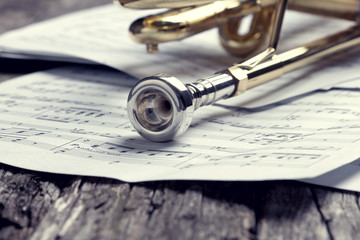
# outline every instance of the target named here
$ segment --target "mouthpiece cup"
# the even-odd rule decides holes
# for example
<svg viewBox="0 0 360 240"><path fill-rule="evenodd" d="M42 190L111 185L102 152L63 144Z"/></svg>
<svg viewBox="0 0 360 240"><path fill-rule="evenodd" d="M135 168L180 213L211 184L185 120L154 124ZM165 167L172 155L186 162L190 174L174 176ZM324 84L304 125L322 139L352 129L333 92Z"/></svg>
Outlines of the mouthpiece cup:
<svg viewBox="0 0 360 240"><path fill-rule="evenodd" d="M169 141L185 132L189 126L191 122L194 109L193 100L193 96L187 87L179 80L171 76L163 74L160 74L145 78L138 82L132 89L129 94L127 108L128 114L130 121L138 133L150 141L159 142Z"/></svg>

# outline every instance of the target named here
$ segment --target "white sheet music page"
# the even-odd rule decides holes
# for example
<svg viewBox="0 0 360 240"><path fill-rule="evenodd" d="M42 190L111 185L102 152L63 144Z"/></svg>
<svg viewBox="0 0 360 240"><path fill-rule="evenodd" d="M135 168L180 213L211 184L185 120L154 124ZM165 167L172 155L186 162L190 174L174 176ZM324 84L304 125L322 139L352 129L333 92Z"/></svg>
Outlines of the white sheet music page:
<svg viewBox="0 0 360 240"><path fill-rule="evenodd" d="M219 43L216 29L208 31L185 40L168 43L160 44L160 52L156 54L146 54L144 46L133 42L130 38L128 32L129 26L133 20L155 12L153 10L137 11L116 7L112 5L106 5L71 14L9 32L0 37L0 55L17 57L62 60L78 62L93 62L107 65L124 71L138 78L158 73L166 73L174 76L185 82L194 81L199 78L203 78L228 67L241 59L232 57L223 50ZM351 53L341 53L334 57L286 75L264 86L252 89L229 104L235 104L247 107L256 107L264 105L321 88L330 87L339 82L357 78L360 74L358 70L360 59L359 54L352 49ZM332 18L328 18L291 11L286 11L279 47L281 52L336 32L351 26L352 22Z"/></svg>
<svg viewBox="0 0 360 240"><path fill-rule="evenodd" d="M204 107L196 111L193 123L185 135L167 143L152 143L139 136L133 129L128 120L126 110L126 102L129 86L136 81L121 73L96 69L70 68L37 73L1 83L0 94L0 138L1 162L23 168L60 173L110 177L127 181L140 181L172 179L235 180L298 179L314 177L335 169L355 160L359 157L360 137L360 91L352 91L340 89L321 91L295 98L290 101L257 109L225 108L220 105Z"/></svg>
<svg viewBox="0 0 360 240"><path fill-rule="evenodd" d="M302 181L315 184L331 187L347 190L354 191L360 191L360 158L350 163L336 169L314 178L303 180ZM336 87L344 89L350 89L353 91L360 91L360 86L359 81L353 80L355 81L351 81L345 82L336 86ZM359 127L359 125L354 124L353 127Z"/></svg>

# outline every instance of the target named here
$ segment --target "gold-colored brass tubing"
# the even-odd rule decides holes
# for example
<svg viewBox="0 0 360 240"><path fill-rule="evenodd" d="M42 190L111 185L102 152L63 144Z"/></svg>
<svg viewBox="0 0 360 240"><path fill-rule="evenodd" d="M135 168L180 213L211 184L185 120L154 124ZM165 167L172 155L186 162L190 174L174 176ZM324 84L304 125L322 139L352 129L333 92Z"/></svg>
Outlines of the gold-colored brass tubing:
<svg viewBox="0 0 360 240"><path fill-rule="evenodd" d="M360 45L360 26L357 25L346 30L325 38L313 42L303 46L292 49L278 55L273 56L272 59L257 65L250 69L248 65L243 63L232 66L227 70L237 79L241 79L243 76L243 71L246 70L247 78L247 84L246 89L249 89L265 83L280 76L285 73L293 70L313 63L325 57L345 49L355 46ZM237 90L233 95L237 95L244 92L243 85L241 91Z"/></svg>
<svg viewBox="0 0 360 240"><path fill-rule="evenodd" d="M219 35L222 46L231 54L246 57L250 55L254 55L265 49L270 36L272 18L280 0L225 0L221 1L205 0L190 1L186 0L182 1L149 0L115 0L116 3L129 7L140 8L157 8L161 6L174 8L163 13L146 17L139 19L132 24L130 28L130 34L134 41L147 45L148 52L157 52L157 44L161 43L183 39L215 27L219 27ZM359 20L360 4L360 0L320 0L316 1L304 0L288 0L288 9L296 10L328 16L332 16L352 20ZM253 18L249 32L244 35L239 35L239 31L242 17L253 14Z"/></svg>
<svg viewBox="0 0 360 240"><path fill-rule="evenodd" d="M317 14L337 17L352 20L359 18L359 10L360 6L358 0L293 0L289 0L288 4L290 9L312 13ZM170 8L174 9L192 6L197 6L212 3L218 0L113 0L115 4L129 8L140 9ZM258 3L261 5L262 3Z"/></svg>
<svg viewBox="0 0 360 240"><path fill-rule="evenodd" d="M136 20L130 27L130 35L134 41L148 45L155 45L160 43L183 39L198 33L215 27L224 22L229 18L237 16L239 17L257 12L260 10L259 5L256 4L256 1L250 0L230 0L226 1L220 1L200 6L170 10L160 14L149 16Z"/></svg>
<svg viewBox="0 0 360 240"><path fill-rule="evenodd" d="M349 20L355 20L359 21L360 15L360 0L315 0L317 1L311 0L288 0L289 9L320 15L341 18Z"/></svg>
<svg viewBox="0 0 360 240"><path fill-rule="evenodd" d="M233 55L244 57L250 56L250 54L254 55L260 52L264 47L269 39L269 34L271 26L270 24L274 10L274 6L264 8L258 12L253 14L253 18L248 32L246 34L242 35L239 34L239 29L242 23L241 18L230 18L228 21L218 25L219 31L219 36L220 42L223 48Z"/></svg>
<svg viewBox="0 0 360 240"><path fill-rule="evenodd" d="M266 46L266 42L269 41L269 45L273 45L273 39L268 40L272 25L273 26L277 26L277 24L268 24L272 22L273 13L282 5L271 5L258 12L253 14L253 19L248 33L244 35L239 35L239 29L241 25L241 18L238 17L229 19L229 20L219 25L219 37L222 45L230 54L246 58L251 55L254 55L262 51ZM294 10L317 14L325 16L329 16L341 18L349 20L359 20L360 8L360 1L356 0L348 0L344 1L340 0L322 0L318 1L302 0L288 0L288 8Z"/></svg>
<svg viewBox="0 0 360 240"><path fill-rule="evenodd" d="M179 8L202 5L212 3L216 1L217 0L114 0L114 3L119 6L122 6L127 8L140 9L148 9L167 8L174 8L172 9Z"/></svg>
<svg viewBox="0 0 360 240"><path fill-rule="evenodd" d="M234 55L237 55L243 57L253 56L262 51L268 41L268 47L275 49L277 48L281 28L284 15L287 4L287 0L278 0L277 4L263 7L261 11L253 14L253 18L249 30L246 34L242 35L239 34L239 30L241 23L241 18L232 18L218 26L220 41L223 47L229 52Z"/></svg>

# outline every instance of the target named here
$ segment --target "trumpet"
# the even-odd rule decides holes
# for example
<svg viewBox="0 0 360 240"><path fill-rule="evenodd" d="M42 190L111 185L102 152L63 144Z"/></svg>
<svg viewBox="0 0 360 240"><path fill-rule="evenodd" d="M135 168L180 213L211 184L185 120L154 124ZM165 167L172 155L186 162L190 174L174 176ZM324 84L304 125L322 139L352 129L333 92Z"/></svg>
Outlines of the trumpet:
<svg viewBox="0 0 360 240"><path fill-rule="evenodd" d="M140 9L157 8L173 8L165 12L141 18L133 22L130 27L130 35L135 41L145 44L148 52L152 53L157 52L160 43L182 39L215 27L219 28L219 35L221 44L229 53L247 59L212 75L188 84L183 83L175 77L165 74L159 74L147 77L139 81L131 90L128 97L128 114L131 122L138 133L150 141L161 142L168 141L184 133L191 123L194 111L200 107L211 104L219 100L236 96L252 88L277 78L285 73L321 60L330 55L360 44L360 0L320 0L314 1L304 0L187 0L113 0L118 4L125 7ZM353 21L354 25L348 29L293 49L280 53L276 51L286 8L309 13L335 17ZM253 18L248 31L244 36L239 33L243 18L249 15Z"/></svg>

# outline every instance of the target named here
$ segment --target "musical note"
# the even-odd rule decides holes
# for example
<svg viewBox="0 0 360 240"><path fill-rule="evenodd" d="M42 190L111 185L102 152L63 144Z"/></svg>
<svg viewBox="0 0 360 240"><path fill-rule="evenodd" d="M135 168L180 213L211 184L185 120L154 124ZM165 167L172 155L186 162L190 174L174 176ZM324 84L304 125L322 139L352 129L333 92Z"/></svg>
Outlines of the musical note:
<svg viewBox="0 0 360 240"><path fill-rule="evenodd" d="M110 113L105 113L98 109L81 108L75 107L69 107L67 108L57 108L46 111L36 116L37 119L56 121L65 122L73 122L82 120L82 118L98 118Z"/></svg>
<svg viewBox="0 0 360 240"><path fill-rule="evenodd" d="M232 140L246 143L251 144L269 145L270 144L278 144L292 141L296 141L304 137L304 135L300 133L292 133L284 132L280 133L277 132L273 133L252 133L237 137Z"/></svg>
<svg viewBox="0 0 360 240"><path fill-rule="evenodd" d="M13 128L1 128L0 130L0 134L15 136L20 136L24 137L31 136L39 136L45 134L50 133L50 131L46 131L30 128L17 128L11 127Z"/></svg>

